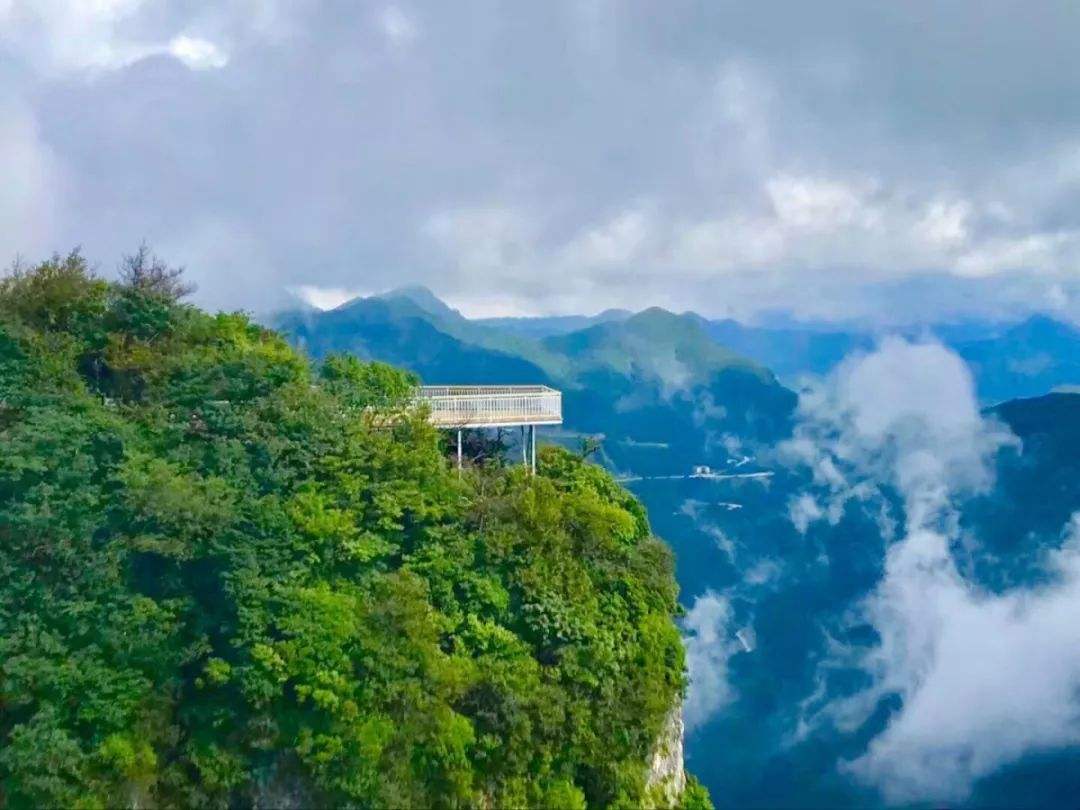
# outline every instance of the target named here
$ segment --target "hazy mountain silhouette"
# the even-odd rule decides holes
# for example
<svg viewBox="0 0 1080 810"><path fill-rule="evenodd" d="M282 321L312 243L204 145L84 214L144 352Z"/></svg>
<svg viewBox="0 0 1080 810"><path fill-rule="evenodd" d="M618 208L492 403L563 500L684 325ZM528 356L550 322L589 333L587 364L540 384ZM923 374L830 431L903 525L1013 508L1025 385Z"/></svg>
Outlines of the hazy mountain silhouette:
<svg viewBox="0 0 1080 810"><path fill-rule="evenodd" d="M1005 330L998 336L956 344L955 349L969 363L975 376L980 397L985 402L996 402L1023 397L1035 397L1064 385L1080 385L1080 329L1041 315L1032 317Z"/></svg>

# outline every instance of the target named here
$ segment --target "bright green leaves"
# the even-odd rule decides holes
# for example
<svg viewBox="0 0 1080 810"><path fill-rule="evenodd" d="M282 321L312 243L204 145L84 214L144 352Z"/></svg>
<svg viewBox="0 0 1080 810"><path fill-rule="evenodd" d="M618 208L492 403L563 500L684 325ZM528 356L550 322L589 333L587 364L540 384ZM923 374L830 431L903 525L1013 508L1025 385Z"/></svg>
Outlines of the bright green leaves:
<svg viewBox="0 0 1080 810"><path fill-rule="evenodd" d="M232 666L227 662L219 658L213 657L205 662L202 676L196 679L196 686L202 688L207 686L211 687L220 686L228 682L232 674Z"/></svg>
<svg viewBox="0 0 1080 810"><path fill-rule="evenodd" d="M353 407L362 408L374 406L384 409L396 409L408 405L420 382L413 374L379 362L363 362L355 357L346 355L330 355L322 364L320 375L328 391Z"/></svg>
<svg viewBox="0 0 1080 810"><path fill-rule="evenodd" d="M353 697L357 673L354 669L354 646L360 642L358 636L362 617L360 596L351 588L332 588L325 582L313 587L291 589L282 595L290 611L276 622L276 629L284 638L273 646L274 654L280 658L282 669L290 681L300 703L313 702L316 707L333 712Z"/></svg>
<svg viewBox="0 0 1080 810"><path fill-rule="evenodd" d="M112 285L93 278L75 253L0 283L0 802L8 806L274 805L290 798L316 806L535 806L575 808L641 799L647 753L684 681L670 552L650 535L643 508L602 470L556 448L541 451L539 477L495 467L458 476L442 455L440 436L411 405L417 379L390 366L334 356L316 370L280 338L237 314L207 316L153 284Z"/></svg>
<svg viewBox="0 0 1080 810"><path fill-rule="evenodd" d="M250 663L238 669L240 683L243 694L253 708L263 709L271 705L273 701L280 698L285 684L289 676L287 664L275 647L267 643L260 642L253 645L249 651Z"/></svg>
<svg viewBox="0 0 1080 810"><path fill-rule="evenodd" d="M547 786L543 793L542 806L554 810L584 810L588 806L584 795L581 789L568 780L557 780Z"/></svg>
<svg viewBox="0 0 1080 810"><path fill-rule="evenodd" d="M331 506L328 496L310 487L297 493L285 507L297 530L310 545L310 562L316 564L338 560L343 562L368 563L392 550L392 545L376 532L359 529L356 513Z"/></svg>
<svg viewBox="0 0 1080 810"><path fill-rule="evenodd" d="M121 776L134 789L140 789L145 794L156 779L158 762L157 756L146 739L138 739L125 733L117 733L107 736L96 752L96 759L108 770Z"/></svg>
<svg viewBox="0 0 1080 810"><path fill-rule="evenodd" d="M110 286L92 275L84 258L75 250L63 258L57 254L33 268L17 268L14 273L0 280L0 316L23 322L29 327L44 331L60 331L83 335L96 328L106 310Z"/></svg>

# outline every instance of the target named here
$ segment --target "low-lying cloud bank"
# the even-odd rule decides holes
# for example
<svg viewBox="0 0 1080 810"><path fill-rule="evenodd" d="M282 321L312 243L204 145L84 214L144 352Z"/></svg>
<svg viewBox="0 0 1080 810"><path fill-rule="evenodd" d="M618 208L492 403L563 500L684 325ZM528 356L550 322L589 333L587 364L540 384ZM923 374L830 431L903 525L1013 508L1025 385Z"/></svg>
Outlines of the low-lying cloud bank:
<svg viewBox="0 0 1080 810"><path fill-rule="evenodd" d="M875 676L875 685L864 698L898 693L904 705L861 757L841 767L855 777L879 787L888 801L960 801L968 796L975 782L1028 753L1080 743L1080 588L1080 517L1078 513L1063 549L1048 556L1047 566L1056 576L1055 584L1037 589L1019 589L999 596L983 593L960 575L948 550L950 536L924 527L914 529L888 552L885 578L865 606L866 616L881 635L881 644L866 657L864 664Z"/></svg>
<svg viewBox="0 0 1080 810"><path fill-rule="evenodd" d="M736 696L728 677L728 658L737 651L738 644L731 632L732 613L729 601L723 596L710 591L696 599L684 622L687 635L684 640L687 654L687 664L691 686L683 707L684 720L688 729L692 730L705 722L733 701Z"/></svg>
<svg viewBox="0 0 1080 810"><path fill-rule="evenodd" d="M969 370L957 356L938 344L887 339L871 354L850 358L828 381L801 397L799 427L781 450L788 463L810 471L814 492L796 494L790 504L791 520L802 534L815 525L835 525L845 510L858 506L877 516L885 562L880 580L843 621L846 626L870 625L879 637L871 647L833 643L820 664L820 687L834 670L861 669L869 679L867 688L839 698L824 691L806 699L791 739L803 739L828 725L850 734L863 727L885 699L899 698L899 706L861 754L837 764L842 773L878 790L887 803L964 801L978 780L1027 755L1080 743L1080 552L1080 511L1062 530L1062 545L1046 551L1044 584L991 594L962 573L951 551L960 543L959 512L964 499L993 487L996 451L1018 441L1001 423L980 413ZM726 668L733 650L729 614L722 599L710 593L698 600L690 614L690 726L699 725L736 698Z"/></svg>
<svg viewBox="0 0 1080 810"><path fill-rule="evenodd" d="M856 611L852 621L867 621L879 634L880 642L868 651L840 651L839 656L869 672L873 685L860 693L826 705L820 716L850 730L864 722L885 696L898 695L903 703L861 756L840 765L841 770L880 789L886 801L960 801L967 797L976 781L1027 753L1079 742L1080 630L1080 537L1075 520L1062 549L1047 553L1046 567L1054 574L1051 585L991 595L960 573L950 548L959 541L959 502L963 497L986 490L993 484L993 459L998 448L1016 441L1002 425L980 413L970 373L959 358L940 345L890 339L872 354L848 360L824 388L802 400L803 422L788 450L810 464L816 480L828 488L832 505L887 488L903 500L903 526L880 522L887 546L883 578Z"/></svg>

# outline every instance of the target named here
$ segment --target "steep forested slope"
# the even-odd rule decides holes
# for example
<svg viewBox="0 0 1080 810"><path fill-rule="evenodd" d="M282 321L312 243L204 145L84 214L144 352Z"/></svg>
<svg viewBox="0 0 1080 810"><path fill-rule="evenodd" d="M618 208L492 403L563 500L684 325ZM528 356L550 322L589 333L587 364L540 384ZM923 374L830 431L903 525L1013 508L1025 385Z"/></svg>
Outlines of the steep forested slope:
<svg viewBox="0 0 1080 810"><path fill-rule="evenodd" d="M675 626L676 596L670 551L651 535L642 507L602 471L561 450L544 449L535 479L516 469L473 470L459 477L444 460L439 435L405 405L414 380L390 367L333 356L314 367L276 335L235 314L211 316L179 303L176 279L152 265L113 285L92 277L77 254L0 281L0 806L581 806L646 803L645 764L664 718L683 688L683 652Z"/></svg>

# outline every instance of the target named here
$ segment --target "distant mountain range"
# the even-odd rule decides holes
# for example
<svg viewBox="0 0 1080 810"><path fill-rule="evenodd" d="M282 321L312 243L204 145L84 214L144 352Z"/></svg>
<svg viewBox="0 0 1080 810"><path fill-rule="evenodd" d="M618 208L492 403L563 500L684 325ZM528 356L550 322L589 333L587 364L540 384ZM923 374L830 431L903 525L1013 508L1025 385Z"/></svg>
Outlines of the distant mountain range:
<svg viewBox="0 0 1080 810"><path fill-rule="evenodd" d="M403 365L417 371L428 382L512 383L542 381L564 384L583 381L581 377L610 372L616 378L651 378L668 396L685 384L696 387L720 369L767 369L790 387L806 375L825 375L852 352L870 350L881 335L873 330L809 325L750 326L731 319L712 320L690 313L678 315L654 308L638 313L613 309L594 315L468 319L423 287L415 286L350 301L333 310L298 309L277 315L272 322L317 356L333 351L346 351ZM1080 385L1080 329L1040 314L1017 324L977 322L932 325L904 330L912 338L934 337L952 348L970 363L981 400L988 405L1014 398L1037 396L1063 387Z"/></svg>
<svg viewBox="0 0 1080 810"><path fill-rule="evenodd" d="M1005 329L992 337L955 343L954 348L970 365L975 376L980 397L984 402L993 403L1011 399L1037 397L1055 389L1080 385L1080 329L1044 316L1035 316Z"/></svg>
<svg viewBox="0 0 1080 810"><path fill-rule="evenodd" d="M294 342L317 358L335 352L348 352L367 359L377 359L417 371L428 383L518 384L550 381L550 374L538 363L540 348L531 341L472 323L421 288L410 288L381 296L356 299L332 310L294 310L277 316L272 324L291 337Z"/></svg>
<svg viewBox="0 0 1080 810"><path fill-rule="evenodd" d="M565 431L553 434L570 445L581 435L603 436L603 459L610 468L628 475L681 474L699 463L721 468L757 444L770 444L787 432L798 399L793 390L806 375L825 375L852 353L872 349L879 336L869 331L790 325L763 327L652 308L636 313L611 309L597 315L469 320L423 287L404 287L380 295L354 299L332 310L298 309L279 314L271 323L315 357L342 351L412 369L428 384L551 384L564 390ZM953 348L971 365L981 400L987 405L1080 385L1080 330L1040 315L1014 325L971 323L908 330L909 338L935 337Z"/></svg>
<svg viewBox="0 0 1080 810"><path fill-rule="evenodd" d="M562 388L569 432L604 435L608 464L617 470L636 473L682 472L694 464L724 464L732 441L767 441L785 433L797 398L768 368L712 339L700 317L652 308L636 314L611 311L592 318L469 321L424 288L412 287L351 301L330 311L298 310L281 314L272 323L315 357L339 351L405 366L432 384L548 383Z"/></svg>
<svg viewBox="0 0 1080 810"><path fill-rule="evenodd" d="M1034 578L1045 572L1045 550L1060 544L1062 527L1080 506L1080 393L1052 393L1039 397L1012 400L987 410L1008 426L1021 445L1004 448L999 454L994 485L991 491L974 498L965 511L966 527L978 537L985 554L976 560L976 573L987 586L1000 589ZM1002 566L1001 560L1008 560L1010 565Z"/></svg>
<svg viewBox="0 0 1080 810"><path fill-rule="evenodd" d="M1044 315L1034 315L1019 323L973 322L934 324L897 330L913 339L933 337L951 348L966 360L975 374L979 396L987 405L1015 398L1038 396L1063 386L1080 385L1080 329ZM803 375L825 375L852 352L871 350L881 333L870 329L836 328L823 325L750 326L731 319L711 320L691 314L710 338L731 351L751 359L772 370L784 382L795 385ZM598 323L625 320L633 314L624 310L609 310L592 317L578 316L489 319L481 322L521 336L539 338L562 334Z"/></svg>
<svg viewBox="0 0 1080 810"><path fill-rule="evenodd" d="M476 323L534 339L540 339L556 335L560 335L586 328L601 323L625 320L633 315L632 311L620 309L609 309L593 316L575 315L540 317L511 317L478 319Z"/></svg>

